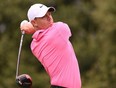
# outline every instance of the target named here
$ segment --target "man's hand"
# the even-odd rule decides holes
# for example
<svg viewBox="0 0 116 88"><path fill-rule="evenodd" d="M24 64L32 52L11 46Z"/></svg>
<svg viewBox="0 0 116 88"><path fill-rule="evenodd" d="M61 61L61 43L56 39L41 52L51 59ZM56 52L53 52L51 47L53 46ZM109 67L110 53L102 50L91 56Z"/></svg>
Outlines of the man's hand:
<svg viewBox="0 0 116 88"><path fill-rule="evenodd" d="M32 24L26 20L24 20L20 23L20 27L21 31L23 31L27 34L32 34L36 31L35 30Z"/></svg>

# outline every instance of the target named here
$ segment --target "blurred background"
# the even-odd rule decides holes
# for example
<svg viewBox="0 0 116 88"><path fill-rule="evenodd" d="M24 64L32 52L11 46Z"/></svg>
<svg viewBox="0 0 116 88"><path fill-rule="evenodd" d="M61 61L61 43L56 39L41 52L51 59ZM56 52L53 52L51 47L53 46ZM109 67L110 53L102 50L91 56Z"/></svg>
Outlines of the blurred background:
<svg viewBox="0 0 116 88"><path fill-rule="evenodd" d="M56 21L61 21L65 22L70 26L72 34L71 41L74 47L78 60L80 68L82 81L82 88L116 88L116 0L0 0L0 54L0 88L18 88L18 87L15 82L16 65L18 53L18 50L20 41L21 33L19 29L20 23L22 20L27 19L27 11L32 4L38 3L42 3L48 6L53 6L56 8L56 12L52 14L56 23ZM23 43L21 58L20 69L20 74L26 73L30 75L32 77L33 81L33 88L49 88L50 84L49 78L44 69L41 65L39 61L32 55L30 48L30 44L32 39L31 36L33 35L25 35Z"/></svg>

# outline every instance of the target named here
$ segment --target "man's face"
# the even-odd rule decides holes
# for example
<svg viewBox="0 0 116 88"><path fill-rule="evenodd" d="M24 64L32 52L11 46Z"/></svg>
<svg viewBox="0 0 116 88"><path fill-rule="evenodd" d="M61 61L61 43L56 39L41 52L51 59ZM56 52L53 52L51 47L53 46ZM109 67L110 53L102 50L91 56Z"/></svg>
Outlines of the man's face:
<svg viewBox="0 0 116 88"><path fill-rule="evenodd" d="M53 24L53 19L51 13L52 12L47 12L46 15L40 18L36 18L31 22L36 30L40 29L39 30L41 29L45 29L49 27Z"/></svg>

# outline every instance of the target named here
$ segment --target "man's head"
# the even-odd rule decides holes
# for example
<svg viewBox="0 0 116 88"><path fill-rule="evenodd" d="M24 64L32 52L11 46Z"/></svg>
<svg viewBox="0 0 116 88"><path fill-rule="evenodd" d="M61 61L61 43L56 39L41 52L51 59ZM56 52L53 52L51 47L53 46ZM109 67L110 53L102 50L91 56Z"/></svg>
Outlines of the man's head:
<svg viewBox="0 0 116 88"><path fill-rule="evenodd" d="M30 22L31 22L35 29L45 29L49 27L53 22L53 19L51 15L52 14L50 13L55 11L55 8L53 7L48 7L42 4L35 4L31 6L28 11L27 15Z"/></svg>

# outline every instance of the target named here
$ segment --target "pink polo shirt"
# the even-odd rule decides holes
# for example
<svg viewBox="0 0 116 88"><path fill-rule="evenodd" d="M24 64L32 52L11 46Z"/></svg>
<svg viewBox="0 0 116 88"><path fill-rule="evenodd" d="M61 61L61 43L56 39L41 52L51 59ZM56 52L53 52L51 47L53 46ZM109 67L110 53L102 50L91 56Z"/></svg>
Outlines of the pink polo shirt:
<svg viewBox="0 0 116 88"><path fill-rule="evenodd" d="M33 37L33 39L31 45L31 49L33 53L36 57L41 63L44 67L46 71L49 75L50 77L51 85L64 86L62 87L71 88L81 88L81 81L79 68L76 56L75 55L73 48L69 40L69 38L71 35L70 29L67 24L60 22L55 22L57 23L53 23L53 25L47 29L45 30L39 30L34 33L32 37Z"/></svg>

